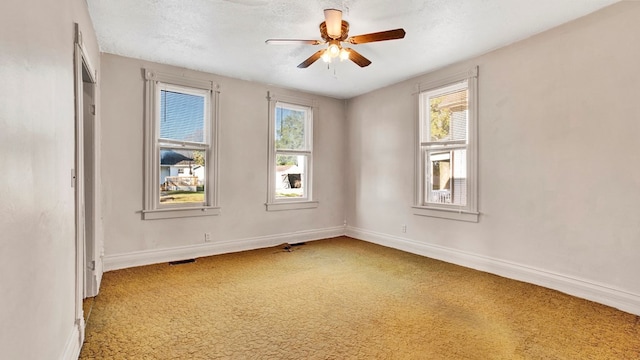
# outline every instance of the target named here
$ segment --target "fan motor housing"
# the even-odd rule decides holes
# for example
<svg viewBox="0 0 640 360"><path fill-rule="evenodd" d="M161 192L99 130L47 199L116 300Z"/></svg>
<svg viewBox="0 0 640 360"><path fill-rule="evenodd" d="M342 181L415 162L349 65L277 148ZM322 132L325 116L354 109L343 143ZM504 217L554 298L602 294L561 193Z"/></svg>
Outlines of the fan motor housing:
<svg viewBox="0 0 640 360"><path fill-rule="evenodd" d="M326 23L324 20L319 26L322 39L328 42L331 40L345 41L348 38L349 24L347 21L342 20L341 29L341 35L340 37L336 39L332 39L327 33Z"/></svg>

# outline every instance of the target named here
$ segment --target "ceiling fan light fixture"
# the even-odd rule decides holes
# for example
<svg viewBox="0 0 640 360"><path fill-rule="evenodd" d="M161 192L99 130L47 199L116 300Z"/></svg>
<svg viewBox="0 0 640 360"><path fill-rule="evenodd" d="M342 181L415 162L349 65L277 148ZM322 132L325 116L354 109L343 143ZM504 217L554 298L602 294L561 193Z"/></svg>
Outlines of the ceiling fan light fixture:
<svg viewBox="0 0 640 360"><path fill-rule="evenodd" d="M330 38L335 39L340 38L342 34L342 11L335 9L325 9L324 11L327 34Z"/></svg>
<svg viewBox="0 0 640 360"><path fill-rule="evenodd" d="M358 35L354 36L349 36L349 22L342 20L342 11L335 9L324 9L325 20L319 24L320 36L323 40L287 39L269 39L265 41L268 44L287 44L325 45L297 66L299 68L306 68L321 59L326 63L330 63L332 59L349 60L362 68L370 65L371 61L350 47L343 48L343 43L354 44L354 45L391 40L401 39L405 37L406 32L402 28Z"/></svg>
<svg viewBox="0 0 640 360"><path fill-rule="evenodd" d="M332 40L329 45L328 48L328 53L331 58L334 58L340 55L341 48L338 41L334 40Z"/></svg>
<svg viewBox="0 0 640 360"><path fill-rule="evenodd" d="M341 61L343 61L349 59L350 54L349 51L348 51L343 48L343 49L340 50L340 54L339 56Z"/></svg>
<svg viewBox="0 0 640 360"><path fill-rule="evenodd" d="M328 51L326 51L322 54L321 59L326 63L330 63L331 61L331 57Z"/></svg>

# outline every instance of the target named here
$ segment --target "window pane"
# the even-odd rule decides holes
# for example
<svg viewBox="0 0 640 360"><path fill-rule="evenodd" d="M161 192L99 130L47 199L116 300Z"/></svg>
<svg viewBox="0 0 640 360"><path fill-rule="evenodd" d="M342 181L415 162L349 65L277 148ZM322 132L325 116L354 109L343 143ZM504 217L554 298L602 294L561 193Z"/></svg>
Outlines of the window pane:
<svg viewBox="0 0 640 360"><path fill-rule="evenodd" d="M204 134L205 112L205 97L203 96L176 92L165 90L161 90L160 109L160 138L183 141L198 142L205 143Z"/></svg>
<svg viewBox="0 0 640 360"><path fill-rule="evenodd" d="M307 167L307 155L290 155L276 154L276 190L275 188L276 198L302 198L306 197L305 188L306 177L305 170Z"/></svg>
<svg viewBox="0 0 640 360"><path fill-rule="evenodd" d="M467 162L465 149L444 152L440 151L427 152L425 168L426 176L428 180L425 192L425 203L431 203L448 204L466 206L467 202Z"/></svg>
<svg viewBox="0 0 640 360"><path fill-rule="evenodd" d="M468 92L466 89L456 91L440 95L427 97L429 104L428 125L423 128L430 133L425 137L429 142L444 141L466 140L467 136Z"/></svg>
<svg viewBox="0 0 640 360"><path fill-rule="evenodd" d="M164 148L160 150L160 204L170 204L205 203L205 161L206 154L204 151L190 150L181 150Z"/></svg>
<svg viewBox="0 0 640 360"><path fill-rule="evenodd" d="M275 147L279 150L305 150L308 146L306 143L305 128L307 111L288 108L280 106L276 106L275 123Z"/></svg>

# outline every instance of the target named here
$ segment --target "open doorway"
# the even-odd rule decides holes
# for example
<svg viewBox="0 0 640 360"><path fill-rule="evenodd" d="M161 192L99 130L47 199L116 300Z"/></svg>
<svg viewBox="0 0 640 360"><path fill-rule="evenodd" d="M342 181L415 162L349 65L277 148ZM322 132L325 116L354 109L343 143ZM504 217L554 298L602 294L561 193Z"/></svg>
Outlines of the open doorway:
<svg viewBox="0 0 640 360"><path fill-rule="evenodd" d="M76 318L81 329L81 344L83 340L84 324L83 299L97 295L103 270L102 265L102 241L100 235L99 178L99 128L96 115L96 94L97 75L88 57L83 45L81 33L76 23L76 34L74 60L75 80L75 168L73 172L73 184L75 188L76 230Z"/></svg>
<svg viewBox="0 0 640 360"><path fill-rule="evenodd" d="M82 83L83 89L82 93L83 129L83 147L84 209L84 233L84 267L85 271L84 298L97 295L99 284L99 270L101 256L97 240L97 201L96 197L97 191L97 159L96 136L95 77L90 75L91 71L87 62L83 60Z"/></svg>

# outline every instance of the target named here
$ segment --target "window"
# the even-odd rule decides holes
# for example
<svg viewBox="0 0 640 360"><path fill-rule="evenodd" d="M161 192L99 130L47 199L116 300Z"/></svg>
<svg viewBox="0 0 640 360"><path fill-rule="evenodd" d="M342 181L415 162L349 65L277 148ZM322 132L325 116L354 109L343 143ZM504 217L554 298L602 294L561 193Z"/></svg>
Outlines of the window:
<svg viewBox="0 0 640 360"><path fill-rule="evenodd" d="M418 169L415 214L477 222L478 218L476 199L477 188L476 155L477 143L476 139L477 117L476 107L477 91L477 67L470 71L452 76L442 80L420 86L419 100Z"/></svg>
<svg viewBox="0 0 640 360"><path fill-rule="evenodd" d="M192 79L145 70L146 86L145 140L145 208L143 212L144 219L153 219L195 216L216 215L220 213L217 203L217 86L211 81Z"/></svg>
<svg viewBox="0 0 640 360"><path fill-rule="evenodd" d="M267 210L286 210L317 207L317 202L312 200L313 138L313 101L305 99L291 98L269 94L269 169Z"/></svg>

